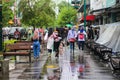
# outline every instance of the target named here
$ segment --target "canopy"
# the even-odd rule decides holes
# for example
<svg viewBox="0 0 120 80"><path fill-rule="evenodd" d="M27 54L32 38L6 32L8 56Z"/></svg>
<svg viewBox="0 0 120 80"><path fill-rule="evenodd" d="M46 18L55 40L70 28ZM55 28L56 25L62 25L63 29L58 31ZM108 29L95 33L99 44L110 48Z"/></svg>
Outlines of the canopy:
<svg viewBox="0 0 120 80"><path fill-rule="evenodd" d="M94 21L95 19L95 15L87 15L86 18L87 21ZM80 20L80 21L84 21L84 17L83 16Z"/></svg>

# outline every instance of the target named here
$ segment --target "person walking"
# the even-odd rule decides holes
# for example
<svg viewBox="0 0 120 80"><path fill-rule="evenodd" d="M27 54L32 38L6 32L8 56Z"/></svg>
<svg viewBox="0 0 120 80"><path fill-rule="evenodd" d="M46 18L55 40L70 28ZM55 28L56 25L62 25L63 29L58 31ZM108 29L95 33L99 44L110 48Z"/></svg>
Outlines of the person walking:
<svg viewBox="0 0 120 80"><path fill-rule="evenodd" d="M80 28L77 34L78 38L78 46L80 51L80 49L82 45L82 50L84 50L84 47L85 37L87 37L87 35L83 27L80 27Z"/></svg>
<svg viewBox="0 0 120 80"><path fill-rule="evenodd" d="M69 42L70 46L70 51L72 54L72 49L74 53L74 44L76 40L77 34L75 30L75 27L74 27L68 31L67 40Z"/></svg>
<svg viewBox="0 0 120 80"><path fill-rule="evenodd" d="M54 46L55 56L58 60L59 54L59 46L62 38L61 38L60 34L56 28L56 31L53 32L54 42Z"/></svg>
<svg viewBox="0 0 120 80"><path fill-rule="evenodd" d="M48 33L47 44L48 56L52 56L51 55L53 49L54 41L53 32L53 28L49 28Z"/></svg>
<svg viewBox="0 0 120 80"><path fill-rule="evenodd" d="M38 53L40 53L40 49L39 36L39 31L36 29L35 29L33 37L33 49L34 55L34 59L38 59L40 54Z"/></svg>
<svg viewBox="0 0 120 80"><path fill-rule="evenodd" d="M14 33L14 38L18 40L19 38L20 40L20 32L16 27L16 31Z"/></svg>
<svg viewBox="0 0 120 80"><path fill-rule="evenodd" d="M90 40L94 39L94 34L92 26L89 25L88 28L87 34L88 36L89 41Z"/></svg>

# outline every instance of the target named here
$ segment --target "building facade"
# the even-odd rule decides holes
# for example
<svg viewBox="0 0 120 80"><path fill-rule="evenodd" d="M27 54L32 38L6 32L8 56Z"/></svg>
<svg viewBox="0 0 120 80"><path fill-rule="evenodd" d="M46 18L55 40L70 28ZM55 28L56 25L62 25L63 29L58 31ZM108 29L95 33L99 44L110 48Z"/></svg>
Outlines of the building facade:
<svg viewBox="0 0 120 80"><path fill-rule="evenodd" d="M116 22L120 21L120 13L119 15L120 9L120 0L90 0L90 13L95 15L96 17L95 24L98 25L107 24Z"/></svg>

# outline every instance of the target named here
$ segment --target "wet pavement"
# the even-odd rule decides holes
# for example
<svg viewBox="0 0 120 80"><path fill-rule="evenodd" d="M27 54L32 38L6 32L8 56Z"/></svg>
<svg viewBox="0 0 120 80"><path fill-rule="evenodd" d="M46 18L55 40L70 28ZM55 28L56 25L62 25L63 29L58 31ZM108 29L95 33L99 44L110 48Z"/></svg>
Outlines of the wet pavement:
<svg viewBox="0 0 120 80"><path fill-rule="evenodd" d="M9 73L9 75L4 74L6 75L4 76L5 75L0 76L0 80L40 80L40 73L42 72L42 68L46 62L47 57L46 54L44 55L42 55L42 59L32 62L31 64L27 63L20 63L16 64L16 65L15 69L11 70Z"/></svg>
<svg viewBox="0 0 120 80"><path fill-rule="evenodd" d="M95 55L91 55L87 54L85 56L86 61L85 65L85 69L83 77L79 79L86 80L119 80L118 77L114 77L110 68L108 64L108 63L101 62L97 59L95 59L97 58L93 56Z"/></svg>
<svg viewBox="0 0 120 80"><path fill-rule="evenodd" d="M96 57L92 54L90 54L90 51L80 51L77 49L75 49L75 57L76 55L75 59L76 63L74 64L79 65L78 61L78 57L82 52L84 55L85 63L81 65L84 65L85 66L83 72L82 70L82 74L81 75L79 71L77 74L78 80L120 80L120 72L117 72L113 73L108 63L102 62ZM0 76L0 80L48 80L47 77L48 79L47 73L44 73L44 75L41 75L42 72L44 67L47 67L43 65L46 63L46 61L50 61L50 62L47 62L47 65L47 66L51 64L53 65L57 65L58 67L58 63L53 59L51 62L50 59L47 58L49 57L45 54L46 55L43 55L41 60L35 61L32 63L31 64L27 63L23 63L17 64L15 69L10 71L9 74L10 75ZM59 69L57 75L61 78L62 72L61 74ZM59 79L59 78L57 79L50 79L53 80L59 80ZM55 72L54 71L53 75L57 74ZM72 79L67 79L70 80L74 80ZM42 76L43 78L43 79L41 78ZM61 80L62 80L64 79L60 79ZM67 73L66 74L67 76Z"/></svg>

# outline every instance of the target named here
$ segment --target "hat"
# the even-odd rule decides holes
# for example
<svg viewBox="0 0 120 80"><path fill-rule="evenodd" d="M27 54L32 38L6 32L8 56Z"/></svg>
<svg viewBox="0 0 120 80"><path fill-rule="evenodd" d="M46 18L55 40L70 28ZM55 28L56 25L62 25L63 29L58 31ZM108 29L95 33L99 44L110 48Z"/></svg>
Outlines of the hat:
<svg viewBox="0 0 120 80"><path fill-rule="evenodd" d="M57 32L59 31L55 31L53 32Z"/></svg>

